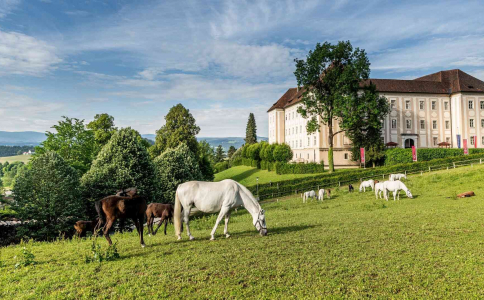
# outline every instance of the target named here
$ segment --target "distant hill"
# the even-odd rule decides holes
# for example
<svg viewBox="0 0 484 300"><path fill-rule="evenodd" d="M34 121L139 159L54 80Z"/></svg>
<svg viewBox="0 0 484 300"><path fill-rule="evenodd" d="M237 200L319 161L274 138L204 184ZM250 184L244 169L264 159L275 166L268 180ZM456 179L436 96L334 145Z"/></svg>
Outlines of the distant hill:
<svg viewBox="0 0 484 300"><path fill-rule="evenodd" d="M0 131L0 145L17 146L34 146L39 144L46 139L45 133L30 131L18 132L14 132Z"/></svg>
<svg viewBox="0 0 484 300"><path fill-rule="evenodd" d="M45 133L29 131L19 132L12 132L0 131L0 145L17 146L31 146L39 145L46 138ZM197 137L198 141L204 140L208 142L212 147L216 147L221 144L226 152L232 144L235 148L239 148L245 143L243 137ZM142 134L142 137L150 140L155 141L156 134ZM258 141L266 141L269 139L265 137L257 137Z"/></svg>

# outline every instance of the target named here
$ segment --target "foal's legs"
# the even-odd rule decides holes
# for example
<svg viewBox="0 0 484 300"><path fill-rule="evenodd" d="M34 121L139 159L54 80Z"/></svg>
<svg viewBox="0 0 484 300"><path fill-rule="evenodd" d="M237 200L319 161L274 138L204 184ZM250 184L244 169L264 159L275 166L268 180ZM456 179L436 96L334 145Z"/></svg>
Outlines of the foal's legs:
<svg viewBox="0 0 484 300"><path fill-rule="evenodd" d="M215 240L214 235L218 226L218 225L222 219L229 211L230 207L226 206L223 206L221 209L216 221L215 225L211 233L211 237L210 240ZM228 222L227 220L226 222Z"/></svg>
<svg viewBox="0 0 484 300"><path fill-rule="evenodd" d="M230 235L228 232L228 224L230 217L231 213L229 210L225 216L225 220L224 235L225 235L227 239L228 237L229 239Z"/></svg>
<svg viewBox="0 0 484 300"><path fill-rule="evenodd" d="M138 219L139 227L139 231L140 241L141 247L145 248L145 244L143 238L143 230L144 216L145 215L141 214Z"/></svg>
<svg viewBox="0 0 484 300"><path fill-rule="evenodd" d="M109 245L112 245L112 241L109 236L109 231L113 224L115 220L116 219L112 219L108 218L105 227L104 225L104 229L103 233L107 241L108 241Z"/></svg>
<svg viewBox="0 0 484 300"><path fill-rule="evenodd" d="M162 219L164 218L161 218L155 231L153 233L153 229L152 228L153 235L157 235L156 234L158 230L161 226L164 220ZM165 236L166 234L166 225L165 227ZM154 224L154 221L153 222Z"/></svg>

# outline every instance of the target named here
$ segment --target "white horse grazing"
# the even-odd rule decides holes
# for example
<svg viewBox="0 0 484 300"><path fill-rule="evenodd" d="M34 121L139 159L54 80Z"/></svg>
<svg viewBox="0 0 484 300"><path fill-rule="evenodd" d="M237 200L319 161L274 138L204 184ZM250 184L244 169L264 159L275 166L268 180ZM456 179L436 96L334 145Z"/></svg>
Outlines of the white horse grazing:
<svg viewBox="0 0 484 300"><path fill-rule="evenodd" d="M191 241L195 238L190 234L189 223L189 217L192 206L205 213L214 213L219 212L215 225L211 233L211 240L213 240L217 227L221 220L225 217L225 224L224 233L227 238L230 237L228 230L228 224L230 216L230 209L244 205L243 206L251 215L253 219L253 224L262 236L267 236L267 229L265 219L265 212L261 207L256 199L247 188L233 180L228 179L218 182L213 182L191 181L179 185L176 192L174 214L174 225L177 237L181 240L182 214L183 207L183 219L186 225L187 233Z"/></svg>
<svg viewBox="0 0 484 300"><path fill-rule="evenodd" d="M304 203L306 203L308 199L308 198L312 198L314 199L316 198L316 194L314 190L312 190L307 192L306 192L302 194L303 202Z"/></svg>
<svg viewBox="0 0 484 300"><path fill-rule="evenodd" d="M374 186L375 186L374 180L370 179L371 180L363 181L360 185L359 192L366 192L366 188L370 188L371 186L372 190L374 190Z"/></svg>
<svg viewBox="0 0 484 300"><path fill-rule="evenodd" d="M384 187L383 186L384 182L379 182L375 184L375 194L377 200L379 198L382 199L382 195L384 191Z"/></svg>
<svg viewBox="0 0 484 300"><path fill-rule="evenodd" d="M324 199L325 190L324 189L320 189L318 193L318 199L319 201L323 201ZM329 196L330 198L330 195Z"/></svg>
<svg viewBox="0 0 484 300"><path fill-rule="evenodd" d="M404 174L391 174L389 177L389 181L392 181L401 180L402 178L407 179L406 175Z"/></svg>
<svg viewBox="0 0 484 300"><path fill-rule="evenodd" d="M405 185L403 182L399 181L387 181L383 183L384 195L385 198L388 202L388 194L389 192L393 192L394 202L396 199L397 194L398 196L398 201L399 199L399 191L402 190L405 192L408 197L409 198L413 198L413 197L410 191Z"/></svg>

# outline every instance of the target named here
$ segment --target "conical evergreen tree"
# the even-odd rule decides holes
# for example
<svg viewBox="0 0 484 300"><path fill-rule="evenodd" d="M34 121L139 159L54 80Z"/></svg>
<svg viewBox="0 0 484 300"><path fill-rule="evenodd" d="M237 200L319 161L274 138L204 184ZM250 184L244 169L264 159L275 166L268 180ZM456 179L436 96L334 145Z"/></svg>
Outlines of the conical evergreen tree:
<svg viewBox="0 0 484 300"><path fill-rule="evenodd" d="M246 145L257 143L256 125L255 118L253 113L250 113L246 129L246 136L245 141Z"/></svg>

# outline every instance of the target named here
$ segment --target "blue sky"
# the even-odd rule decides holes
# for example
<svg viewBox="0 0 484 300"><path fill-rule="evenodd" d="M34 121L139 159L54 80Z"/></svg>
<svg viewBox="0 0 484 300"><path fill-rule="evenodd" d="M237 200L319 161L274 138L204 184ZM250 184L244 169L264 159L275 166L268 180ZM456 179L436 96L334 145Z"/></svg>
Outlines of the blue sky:
<svg viewBox="0 0 484 300"><path fill-rule="evenodd" d="M372 65L372 78L410 79L440 70L459 68L484 80L484 19L479 12L484 11L484 1L268 1L191 1L11 0L0 0L0 131L46 131L64 115L89 120L98 112L114 115L117 127L131 126L142 133L153 133L163 125L165 113L175 104L182 103L193 113L201 129L200 136L243 136L249 112L255 113L259 135L267 136L267 109L289 88L295 85L293 58L302 58L317 42L347 40L367 51Z"/></svg>

